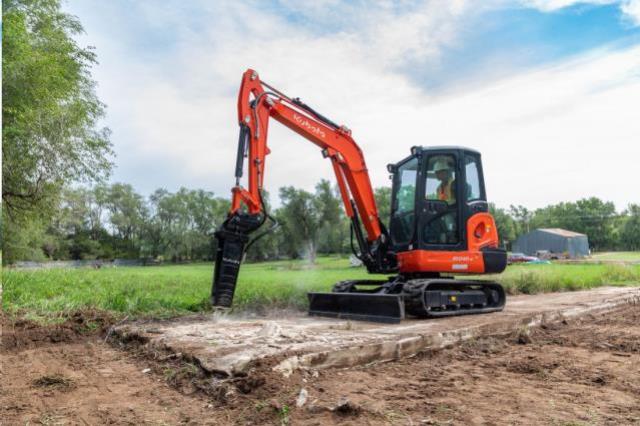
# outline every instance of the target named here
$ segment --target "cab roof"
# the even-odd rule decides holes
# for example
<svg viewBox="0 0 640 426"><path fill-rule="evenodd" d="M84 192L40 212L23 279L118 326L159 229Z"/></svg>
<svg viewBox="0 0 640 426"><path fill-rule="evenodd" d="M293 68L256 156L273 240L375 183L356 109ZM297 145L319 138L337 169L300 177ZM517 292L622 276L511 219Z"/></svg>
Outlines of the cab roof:
<svg viewBox="0 0 640 426"><path fill-rule="evenodd" d="M474 149L462 146L447 145L435 146L415 146L411 147L411 154L397 162L388 164L387 168L391 174L392 170L414 157L419 153L426 153L436 151L464 151L479 155L481 155L480 152Z"/></svg>
<svg viewBox="0 0 640 426"><path fill-rule="evenodd" d="M412 150L415 149L425 152L439 150L459 150L468 151L476 154L480 154L480 152L474 149L467 147L463 146L449 145L444 145L438 146L437 144L433 146L416 146L412 147Z"/></svg>

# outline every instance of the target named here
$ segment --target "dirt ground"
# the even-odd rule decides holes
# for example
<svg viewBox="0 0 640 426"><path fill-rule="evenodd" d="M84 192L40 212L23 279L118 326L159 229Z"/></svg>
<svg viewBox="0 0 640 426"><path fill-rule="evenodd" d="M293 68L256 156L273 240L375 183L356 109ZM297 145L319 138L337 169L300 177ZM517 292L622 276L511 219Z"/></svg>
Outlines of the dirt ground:
<svg viewBox="0 0 640 426"><path fill-rule="evenodd" d="M105 342L112 319L95 314L83 314L62 325L39 327L27 322L12 323L3 319L0 403L0 425L27 424L293 424L409 424L553 424L557 425L608 424L640 424L640 306L634 305L607 314L555 325L507 337L476 340L451 348L400 361L342 370L297 373L287 379L270 371L269 365L257 365L250 376L229 381L209 375L179 355L158 353L153 359L138 349L135 342Z"/></svg>

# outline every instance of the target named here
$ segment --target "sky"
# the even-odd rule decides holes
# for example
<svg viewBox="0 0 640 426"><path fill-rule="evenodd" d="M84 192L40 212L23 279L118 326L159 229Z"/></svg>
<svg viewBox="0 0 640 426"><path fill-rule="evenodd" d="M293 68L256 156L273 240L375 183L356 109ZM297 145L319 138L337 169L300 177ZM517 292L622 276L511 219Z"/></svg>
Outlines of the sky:
<svg viewBox="0 0 640 426"><path fill-rule="evenodd" d="M411 146L462 145L482 152L488 199L499 206L522 205L532 208L593 196L614 202L620 211L632 202L640 204L640 0L534 0L316 1L98 0L67 0L63 9L79 18L87 32L79 38L80 44L94 46L100 63L92 69L98 95L108 108L104 124L112 130L116 166L110 181L130 183L145 196L157 189L202 188L227 198L232 187L238 130L236 100L241 75L248 67L257 70L262 79L292 97L298 97L329 118L350 128L364 153L374 187L390 185L386 165L408 156ZM270 128L265 187L273 195L282 186L291 185L311 191L322 177L335 182L329 160L323 160L319 148L275 122Z"/></svg>

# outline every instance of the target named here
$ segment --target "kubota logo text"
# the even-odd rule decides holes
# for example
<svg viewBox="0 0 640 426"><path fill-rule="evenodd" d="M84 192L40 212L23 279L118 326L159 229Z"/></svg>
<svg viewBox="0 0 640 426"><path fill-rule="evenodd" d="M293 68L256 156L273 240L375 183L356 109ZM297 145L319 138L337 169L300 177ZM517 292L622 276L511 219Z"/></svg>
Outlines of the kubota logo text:
<svg viewBox="0 0 640 426"><path fill-rule="evenodd" d="M322 138L325 138L325 132L320 128L312 124L305 118L295 113L294 112L293 117L294 121L303 127L304 127L312 133Z"/></svg>

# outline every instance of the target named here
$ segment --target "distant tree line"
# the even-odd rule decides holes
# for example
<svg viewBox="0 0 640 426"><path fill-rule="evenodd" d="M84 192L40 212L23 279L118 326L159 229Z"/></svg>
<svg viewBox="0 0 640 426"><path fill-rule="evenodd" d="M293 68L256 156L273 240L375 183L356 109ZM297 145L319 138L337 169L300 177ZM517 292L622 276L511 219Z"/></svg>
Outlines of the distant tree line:
<svg viewBox="0 0 640 426"><path fill-rule="evenodd" d="M490 210L496 221L500 237L506 247L510 249L510 243L516 240L518 236L538 228L561 228L588 235L590 247L594 251L619 250L640 250L640 204L631 204L622 212L617 212L613 203L604 201L596 197L591 197L572 202L562 202L534 210L530 210L523 206L516 206L512 205L507 209L499 208L490 203Z"/></svg>
<svg viewBox="0 0 640 426"><path fill-rule="evenodd" d="M212 260L215 252L214 232L226 217L230 204L228 199L215 196L211 191L182 189L174 193L160 188L146 198L135 191L131 185L116 183L88 188L64 189L49 210L49 214L5 231L3 258L6 263L17 260L104 259L122 258L172 262ZM279 189L279 208L271 209L268 194L264 197L269 211L279 225L252 246L247 255L249 260L262 260L305 257L313 261L318 254L350 254L349 222L343 211L338 189L323 179L317 184L314 193L288 186ZM490 209L495 218L503 246L508 248L519 235L540 227L557 227L588 234L592 250L640 250L640 205L631 205L621 213L616 212L614 205L594 197L567 203L561 203L534 210L519 205L504 209L491 205ZM378 188L375 193L382 220L388 224L390 205L390 188Z"/></svg>

